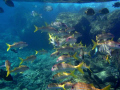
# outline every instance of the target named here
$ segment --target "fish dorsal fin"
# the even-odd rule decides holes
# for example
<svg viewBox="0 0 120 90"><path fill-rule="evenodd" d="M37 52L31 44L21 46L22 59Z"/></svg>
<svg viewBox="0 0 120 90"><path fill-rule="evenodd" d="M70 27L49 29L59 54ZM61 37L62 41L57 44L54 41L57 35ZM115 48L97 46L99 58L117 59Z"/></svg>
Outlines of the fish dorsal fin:
<svg viewBox="0 0 120 90"><path fill-rule="evenodd" d="M71 36L74 37L74 34Z"/></svg>
<svg viewBox="0 0 120 90"><path fill-rule="evenodd" d="M61 62L64 64L66 62Z"/></svg>
<svg viewBox="0 0 120 90"><path fill-rule="evenodd" d="M113 39L112 37L110 41L113 41Z"/></svg>

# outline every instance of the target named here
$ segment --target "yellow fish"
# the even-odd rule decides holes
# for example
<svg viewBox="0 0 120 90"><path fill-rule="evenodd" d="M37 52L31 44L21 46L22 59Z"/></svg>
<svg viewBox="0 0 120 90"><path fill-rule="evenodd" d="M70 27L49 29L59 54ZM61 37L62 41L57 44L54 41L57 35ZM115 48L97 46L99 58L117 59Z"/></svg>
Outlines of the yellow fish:
<svg viewBox="0 0 120 90"><path fill-rule="evenodd" d="M23 59L19 57L20 61L21 59L20 65L24 62L34 61L36 58L36 56L35 55L31 55L29 56L25 59Z"/></svg>
<svg viewBox="0 0 120 90"><path fill-rule="evenodd" d="M16 42L11 45L7 43L5 44L8 46L7 50L8 52L11 48L18 49L16 48L22 49L22 48L27 46L29 45L25 42L21 42L23 41L19 42Z"/></svg>
<svg viewBox="0 0 120 90"><path fill-rule="evenodd" d="M61 63L55 64L52 68L51 70L54 71L64 72L65 71L71 71L77 69L79 69L77 70L83 74L84 74L84 73L82 69L82 67L84 63L83 62L76 66L70 65L71 64L67 64L63 62Z"/></svg>

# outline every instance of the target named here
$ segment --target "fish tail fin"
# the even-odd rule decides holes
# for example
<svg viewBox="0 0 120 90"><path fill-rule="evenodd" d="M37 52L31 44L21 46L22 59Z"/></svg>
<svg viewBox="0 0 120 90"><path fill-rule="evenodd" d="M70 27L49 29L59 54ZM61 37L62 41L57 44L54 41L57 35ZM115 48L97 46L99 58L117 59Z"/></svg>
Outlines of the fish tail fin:
<svg viewBox="0 0 120 90"><path fill-rule="evenodd" d="M100 90L110 90L111 86L112 85L109 85L104 88Z"/></svg>
<svg viewBox="0 0 120 90"><path fill-rule="evenodd" d="M106 57L106 61L110 64L109 58L108 54Z"/></svg>
<svg viewBox="0 0 120 90"><path fill-rule="evenodd" d="M76 78L78 77L74 74L75 70L71 71L69 72L71 72L70 75L74 77L75 78Z"/></svg>
<svg viewBox="0 0 120 90"><path fill-rule="evenodd" d="M90 64L87 68L88 68L90 72L92 72L90 68Z"/></svg>
<svg viewBox="0 0 120 90"><path fill-rule="evenodd" d="M66 85L64 84L60 86L65 90L66 90L64 86Z"/></svg>
<svg viewBox="0 0 120 90"><path fill-rule="evenodd" d="M88 54L91 58L90 52L89 50Z"/></svg>
<svg viewBox="0 0 120 90"><path fill-rule="evenodd" d="M38 31L38 27L34 25L35 28L34 33Z"/></svg>
<svg viewBox="0 0 120 90"><path fill-rule="evenodd" d="M82 73L83 75L84 73L83 69L82 71L83 62L81 63L77 66L78 71Z"/></svg>
<svg viewBox="0 0 120 90"><path fill-rule="evenodd" d="M11 45L7 43L5 44L8 46L7 51L9 51L11 47Z"/></svg>
<svg viewBox="0 0 120 90"><path fill-rule="evenodd" d="M35 50L35 55L39 53L37 52L39 51Z"/></svg>
<svg viewBox="0 0 120 90"><path fill-rule="evenodd" d="M11 72L10 73L10 69L9 71L8 69L6 77L8 77Z"/></svg>
<svg viewBox="0 0 120 90"><path fill-rule="evenodd" d="M76 56L77 54L77 52L75 52L75 54L73 56L74 59L79 60Z"/></svg>
<svg viewBox="0 0 120 90"><path fill-rule="evenodd" d="M97 44L92 38L92 41L94 45L92 49L93 51L97 45Z"/></svg>
<svg viewBox="0 0 120 90"><path fill-rule="evenodd" d="M6 66L7 73L6 77L8 77L10 73L10 69L9 66Z"/></svg>
<svg viewBox="0 0 120 90"><path fill-rule="evenodd" d="M23 59L19 57L20 61L21 59L20 66L23 62Z"/></svg>

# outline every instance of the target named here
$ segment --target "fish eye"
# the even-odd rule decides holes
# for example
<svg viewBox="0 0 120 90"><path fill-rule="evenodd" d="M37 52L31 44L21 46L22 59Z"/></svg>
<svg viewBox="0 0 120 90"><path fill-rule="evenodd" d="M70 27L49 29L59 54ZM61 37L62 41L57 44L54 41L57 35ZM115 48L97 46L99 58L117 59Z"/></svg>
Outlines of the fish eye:
<svg viewBox="0 0 120 90"><path fill-rule="evenodd" d="M55 68L55 66L52 67Z"/></svg>
<svg viewBox="0 0 120 90"><path fill-rule="evenodd" d="M69 41L71 38L68 38Z"/></svg>

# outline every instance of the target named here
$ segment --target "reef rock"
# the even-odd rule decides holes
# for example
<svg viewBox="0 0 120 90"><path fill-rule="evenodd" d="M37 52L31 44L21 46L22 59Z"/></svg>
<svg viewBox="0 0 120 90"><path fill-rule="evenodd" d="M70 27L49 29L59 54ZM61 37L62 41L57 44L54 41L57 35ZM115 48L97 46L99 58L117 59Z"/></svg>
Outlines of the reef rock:
<svg viewBox="0 0 120 90"><path fill-rule="evenodd" d="M73 27L74 27L76 31L80 32L82 34L87 35L88 39L87 44L89 40L89 39L94 37L97 34L103 32L109 32L115 35L116 37L115 39L119 38L120 31L119 33L120 25L119 26L120 21L120 10L115 10L117 11L114 11L108 14L104 15L100 14L101 13L96 13L96 14L92 16L88 16L82 13L83 14L79 13L60 13L56 19L56 21L59 21L67 24L68 26ZM85 35L83 38L82 36L82 41L87 38L86 37Z"/></svg>

